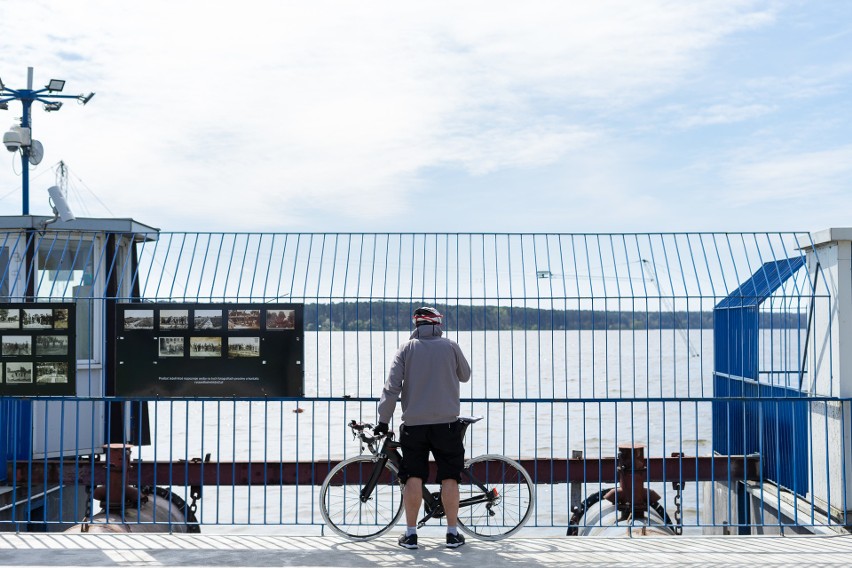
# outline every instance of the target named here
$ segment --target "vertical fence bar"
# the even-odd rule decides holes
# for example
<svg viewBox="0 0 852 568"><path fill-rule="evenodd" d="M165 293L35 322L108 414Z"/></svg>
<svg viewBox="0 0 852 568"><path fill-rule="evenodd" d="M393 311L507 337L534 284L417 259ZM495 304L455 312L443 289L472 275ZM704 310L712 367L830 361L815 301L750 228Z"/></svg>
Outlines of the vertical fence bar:
<svg viewBox="0 0 852 568"><path fill-rule="evenodd" d="M829 446L829 434L811 415L837 410L845 422L849 401L833 396L817 403L790 379L804 374L808 334L801 331L806 312L816 302L835 302L817 274L806 285L795 276L807 237L789 233L588 234L535 234L161 233L150 243L142 235L116 234L114 252L79 235L64 238L59 231L29 238L38 263L0 266L0 281L13 297L21 279L34 283L40 300L72 297L73 282L44 272L50 266L93 266L95 278L115 277L121 290L138 281L141 301L287 301L305 303L305 399L294 404L311 416L284 415L290 400L232 400L224 413L221 400L177 399L123 402L130 409L151 402L155 444L143 453L164 465L200 456L210 447L218 459L274 461L280 473L292 459L323 463L358 451L343 435L350 414L371 421L390 357L409 332L411 309L420 303L434 303L446 311L447 335L460 341L476 365L463 408L486 413L486 420L469 433L469 446L531 460L538 481L540 461L555 464L580 448L587 460L609 457L624 443L645 444L649 456L676 449L681 462L712 453L717 442L728 454L759 452L766 474L754 495L777 510L783 507L781 491L800 493L814 474L814 447L800 447L802 439ZM318 524L314 494L269 480L275 470L264 470L257 485L222 487L203 493L214 524ZM95 464L80 453L83 406L98 407L103 397L75 402L73 419L61 397L56 415L46 411L24 422L22 403L3 407L15 463L21 463L29 474L58 455L47 451L53 429L76 471ZM758 353L723 347L705 329L712 309L732 293L741 304L756 301ZM548 486L532 525L567 526L567 487ZM693 527L721 527L714 494L704 503L697 488L687 524ZM726 486L726 519L737 528L749 528L738 509L744 491L730 475L710 482ZM90 431L106 430L106 439L142 438L141 416L117 433L91 415ZM774 282L784 270L791 278L757 302L758 292L740 287L752 277ZM842 519L822 519L812 502L806 520L795 508L791 524L842 524ZM596 474L583 468L584 491L602 491L606 472L600 464ZM81 381L105 381L96 361L80 367ZM18 489L26 500L47 489L44 481L30 481ZM753 512L760 526L782 526L762 505ZM758 368L756 377L718 372L717 364L730 369ZM829 506L845 513L848 497L829 494ZM658 488L667 507L673 506L668 476ZM731 333L752 333L742 319L731 322ZM6 233L0 240L10 252L21 237ZM36 523L39 515L28 507L21 518ZM168 469L170 483L188 468ZM238 440L237 423L247 421L249 428ZM825 456L825 468L838 467L835 456ZM320 483L324 472L312 469L313 482ZM111 520L133 517L124 508ZM69 420L75 433L55 427ZM102 413L110 418L114 404L106 403ZM134 267L129 246L139 254ZM217 406L209 417L207 403Z"/></svg>

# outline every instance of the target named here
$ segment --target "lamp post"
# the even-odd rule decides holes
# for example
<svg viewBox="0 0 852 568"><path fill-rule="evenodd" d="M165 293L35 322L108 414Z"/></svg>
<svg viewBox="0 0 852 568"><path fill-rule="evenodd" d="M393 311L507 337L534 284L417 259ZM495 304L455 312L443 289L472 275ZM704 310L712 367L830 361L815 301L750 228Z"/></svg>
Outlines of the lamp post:
<svg viewBox="0 0 852 568"><path fill-rule="evenodd" d="M29 163L37 164L41 160L42 154L41 143L32 139L31 130L31 105L37 101L43 103L45 112L58 111L64 103L58 99L75 99L85 106L95 94L67 95L58 94L64 89L65 80L51 79L46 87L33 90L33 67L28 67L27 89L13 89L6 87L0 78L0 110L8 110L8 102L17 100L21 102L23 110L20 126L15 126L3 135L3 142L7 150L14 152L20 151L22 167L22 215L29 215Z"/></svg>

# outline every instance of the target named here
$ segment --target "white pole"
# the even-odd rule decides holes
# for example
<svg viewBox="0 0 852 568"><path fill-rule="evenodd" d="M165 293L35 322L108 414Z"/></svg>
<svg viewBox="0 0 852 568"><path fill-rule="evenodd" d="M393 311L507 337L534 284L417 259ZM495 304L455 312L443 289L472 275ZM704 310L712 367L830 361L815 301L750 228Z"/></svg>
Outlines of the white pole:
<svg viewBox="0 0 852 568"><path fill-rule="evenodd" d="M814 295L812 338L809 359L810 396L852 398L852 228L832 228L813 234L814 246L806 248L810 275L816 274L818 262L820 268ZM810 405L810 457L812 469L811 490L814 501L835 515L841 516L852 507L852 416L849 402L813 401Z"/></svg>

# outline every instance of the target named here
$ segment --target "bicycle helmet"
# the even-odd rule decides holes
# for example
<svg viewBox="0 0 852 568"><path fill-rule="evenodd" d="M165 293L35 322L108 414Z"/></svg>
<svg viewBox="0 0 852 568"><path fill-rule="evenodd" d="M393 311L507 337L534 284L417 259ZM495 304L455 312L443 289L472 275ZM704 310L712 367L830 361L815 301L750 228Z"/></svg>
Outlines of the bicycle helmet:
<svg viewBox="0 0 852 568"><path fill-rule="evenodd" d="M417 309L413 315L413 320L416 326L428 324L433 325L441 325L442 321L442 316L435 308L423 306Z"/></svg>

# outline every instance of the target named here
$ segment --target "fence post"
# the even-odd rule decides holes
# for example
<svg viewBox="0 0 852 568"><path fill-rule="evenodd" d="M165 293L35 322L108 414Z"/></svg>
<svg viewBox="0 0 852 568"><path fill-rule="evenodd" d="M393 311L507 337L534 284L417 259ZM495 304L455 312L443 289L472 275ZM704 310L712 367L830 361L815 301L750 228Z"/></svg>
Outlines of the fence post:
<svg viewBox="0 0 852 568"><path fill-rule="evenodd" d="M814 234L813 246L807 248L809 273L815 286L811 351L807 354L809 381L805 381L803 387L813 396L852 398L852 228L831 228ZM811 431L810 440L813 478L810 485L814 500L845 523L846 513L851 508L848 500L852 493L852 435L848 402L814 401L809 404Z"/></svg>
<svg viewBox="0 0 852 568"><path fill-rule="evenodd" d="M582 490L583 486L583 482L570 482L570 503L569 510L573 511L578 508L583 500ZM581 459L583 456L583 450L572 450L571 459Z"/></svg>

